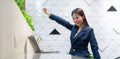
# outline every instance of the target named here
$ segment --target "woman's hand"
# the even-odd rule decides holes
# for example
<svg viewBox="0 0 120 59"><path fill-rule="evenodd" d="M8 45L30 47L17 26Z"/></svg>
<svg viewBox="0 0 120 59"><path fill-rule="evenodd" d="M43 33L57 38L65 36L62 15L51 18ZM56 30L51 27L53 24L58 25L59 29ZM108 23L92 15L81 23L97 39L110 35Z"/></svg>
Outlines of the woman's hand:
<svg viewBox="0 0 120 59"><path fill-rule="evenodd" d="M49 16L50 16L50 13L47 8L43 8L43 12Z"/></svg>

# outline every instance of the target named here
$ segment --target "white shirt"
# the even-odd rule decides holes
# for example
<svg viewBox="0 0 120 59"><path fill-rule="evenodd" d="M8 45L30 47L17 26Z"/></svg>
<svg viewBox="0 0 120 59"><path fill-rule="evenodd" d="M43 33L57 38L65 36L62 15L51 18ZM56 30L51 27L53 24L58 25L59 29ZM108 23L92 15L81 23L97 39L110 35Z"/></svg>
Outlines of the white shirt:
<svg viewBox="0 0 120 59"><path fill-rule="evenodd" d="M81 30L82 29L78 29L78 30L74 37L76 37Z"/></svg>

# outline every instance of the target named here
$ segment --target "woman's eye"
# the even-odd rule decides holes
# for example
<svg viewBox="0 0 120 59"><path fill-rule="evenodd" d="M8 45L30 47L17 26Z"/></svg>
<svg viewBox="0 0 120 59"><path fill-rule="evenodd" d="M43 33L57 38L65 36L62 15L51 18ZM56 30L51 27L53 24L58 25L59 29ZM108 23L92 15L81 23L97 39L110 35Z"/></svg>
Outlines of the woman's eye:
<svg viewBox="0 0 120 59"><path fill-rule="evenodd" d="M74 21L74 18L73 19Z"/></svg>
<svg viewBox="0 0 120 59"><path fill-rule="evenodd" d="M76 17L77 20L79 17Z"/></svg>

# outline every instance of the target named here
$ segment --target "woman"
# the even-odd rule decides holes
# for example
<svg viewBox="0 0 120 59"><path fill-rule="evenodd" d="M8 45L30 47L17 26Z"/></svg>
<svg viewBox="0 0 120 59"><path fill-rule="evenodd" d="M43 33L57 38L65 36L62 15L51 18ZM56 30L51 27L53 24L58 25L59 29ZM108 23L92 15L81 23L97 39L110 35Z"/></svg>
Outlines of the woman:
<svg viewBox="0 0 120 59"><path fill-rule="evenodd" d="M71 15L75 24L73 25L69 23L69 22L62 18L51 13L46 9L48 8L43 8L43 12L49 16L49 18L53 20L62 25L68 29L71 30L71 34L70 38L71 44L71 48L69 54L73 55L74 56L78 56L84 58L90 58L90 54L88 50L88 43L90 42L91 47L94 57L94 59L100 59L100 55L98 51L98 46L94 33L93 28L89 27L89 25L87 21L84 13L82 9L81 8L77 8L72 11Z"/></svg>

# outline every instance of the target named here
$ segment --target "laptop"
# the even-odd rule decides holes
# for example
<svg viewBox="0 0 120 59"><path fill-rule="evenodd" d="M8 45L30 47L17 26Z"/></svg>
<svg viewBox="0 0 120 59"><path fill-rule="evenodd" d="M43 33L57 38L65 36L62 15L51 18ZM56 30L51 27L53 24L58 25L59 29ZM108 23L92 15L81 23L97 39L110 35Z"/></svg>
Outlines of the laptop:
<svg viewBox="0 0 120 59"><path fill-rule="evenodd" d="M34 35L29 36L28 38L33 49L35 53L59 53L59 51L45 51L40 49L38 45L36 40L35 39Z"/></svg>

